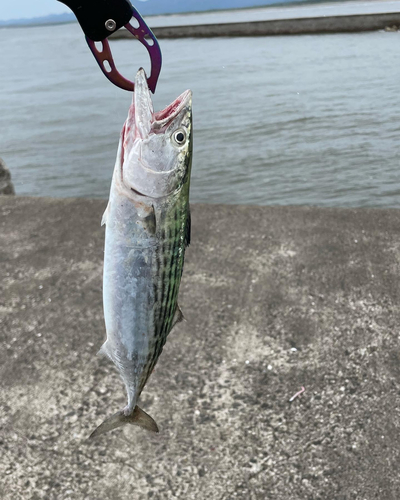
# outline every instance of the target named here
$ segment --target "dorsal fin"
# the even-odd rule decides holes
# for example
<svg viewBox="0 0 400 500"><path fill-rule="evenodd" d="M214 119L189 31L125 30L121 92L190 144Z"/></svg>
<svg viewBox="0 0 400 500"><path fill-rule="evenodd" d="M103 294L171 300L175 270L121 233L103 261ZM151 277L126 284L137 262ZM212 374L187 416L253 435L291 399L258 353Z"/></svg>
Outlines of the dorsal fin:
<svg viewBox="0 0 400 500"><path fill-rule="evenodd" d="M190 207L189 205L188 212L186 221L185 232L185 245L186 247L189 246L191 239L191 216Z"/></svg>

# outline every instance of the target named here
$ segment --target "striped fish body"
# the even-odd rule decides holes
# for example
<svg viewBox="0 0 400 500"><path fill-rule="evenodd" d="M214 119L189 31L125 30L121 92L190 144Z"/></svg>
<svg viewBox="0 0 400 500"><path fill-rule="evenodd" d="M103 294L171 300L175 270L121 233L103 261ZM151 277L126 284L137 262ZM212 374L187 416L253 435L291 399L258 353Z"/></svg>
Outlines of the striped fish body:
<svg viewBox="0 0 400 500"><path fill-rule="evenodd" d="M136 79L134 102L122 133L111 188L109 202L102 222L106 224L103 284L103 301L107 338L100 351L108 357L116 366L126 387L128 402L125 408L101 424L91 436L98 435L126 423L132 423L151 430L158 430L155 422L137 406L138 399L161 353L168 335L176 322L183 318L177 300L184 262L185 249L190 241L190 219L189 196L192 149L191 93L187 91L162 112L148 114L149 96L144 74L140 70Z"/></svg>
<svg viewBox="0 0 400 500"><path fill-rule="evenodd" d="M180 320L177 298L183 268L185 248L189 238L189 209L188 198L183 191L178 196L174 195L169 199L152 203L145 211L140 207L139 212L133 203L117 193L112 196L107 215L104 272L104 287L103 296L107 338L102 350L116 365L127 388L128 400L128 410L132 411L141 392L156 363L175 320Z"/></svg>

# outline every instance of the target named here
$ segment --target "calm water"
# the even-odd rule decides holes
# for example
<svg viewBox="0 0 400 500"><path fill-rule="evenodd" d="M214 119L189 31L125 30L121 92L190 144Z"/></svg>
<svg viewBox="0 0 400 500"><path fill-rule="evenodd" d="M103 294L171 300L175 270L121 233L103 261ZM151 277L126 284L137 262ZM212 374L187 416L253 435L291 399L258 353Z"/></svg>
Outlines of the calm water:
<svg viewBox="0 0 400 500"><path fill-rule="evenodd" d="M375 32L362 34L257 38L161 40L164 64L154 101L156 110L164 107L186 88L191 88L194 94L195 132L192 196L193 202L268 204L309 204L331 206L400 206L400 33ZM79 27L75 24L42 28L0 29L0 153L11 170L17 193L23 195L107 197L121 128L126 116L131 96L113 86L103 77L85 43ZM147 63L145 51L139 44L125 40L113 43L118 68L133 79L136 68Z"/></svg>
<svg viewBox="0 0 400 500"><path fill-rule="evenodd" d="M176 14L165 16L153 16L148 19L150 26L169 26L199 24L216 23L244 22L273 19L315 17L346 15L400 12L400 0L359 0L357 1L349 1L313 4L307 4L271 6L262 8L258 8L186 14ZM136 6L140 9L141 5L136 3Z"/></svg>

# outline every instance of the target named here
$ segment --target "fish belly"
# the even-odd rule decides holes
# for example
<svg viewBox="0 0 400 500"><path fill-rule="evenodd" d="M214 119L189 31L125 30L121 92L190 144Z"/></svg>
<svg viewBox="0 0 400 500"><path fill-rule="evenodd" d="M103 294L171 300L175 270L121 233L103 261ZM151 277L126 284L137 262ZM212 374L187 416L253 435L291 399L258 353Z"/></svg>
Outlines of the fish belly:
<svg viewBox="0 0 400 500"><path fill-rule="evenodd" d="M111 200L107 217L103 281L103 301L107 338L102 350L115 364L126 386L128 398L128 411L133 411L139 394L139 388L146 373L146 367L151 353L154 349L155 339L154 314L156 297L154 284L157 280L155 264L157 240L140 229L141 218L132 202L121 197Z"/></svg>

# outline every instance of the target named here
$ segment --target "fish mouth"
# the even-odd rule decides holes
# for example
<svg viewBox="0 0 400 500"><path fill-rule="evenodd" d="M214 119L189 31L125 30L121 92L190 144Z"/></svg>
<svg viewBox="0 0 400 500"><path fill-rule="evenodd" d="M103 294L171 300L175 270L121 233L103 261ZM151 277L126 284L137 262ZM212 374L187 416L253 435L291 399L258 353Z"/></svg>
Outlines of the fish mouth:
<svg viewBox="0 0 400 500"><path fill-rule="evenodd" d="M144 139L151 133L161 133L181 112L186 107L191 107L192 91L186 90L164 109L158 112L154 112L150 91L148 87L146 74L143 68L140 68L136 75L135 82L135 90L133 100L133 112L135 120L135 136Z"/></svg>
<svg viewBox="0 0 400 500"><path fill-rule="evenodd" d="M179 96L169 105L161 111L154 113L154 118L153 127L152 127L154 131L158 130L162 130L168 126L170 122L174 120L181 112L185 107L191 107L192 94L191 90L186 90Z"/></svg>

